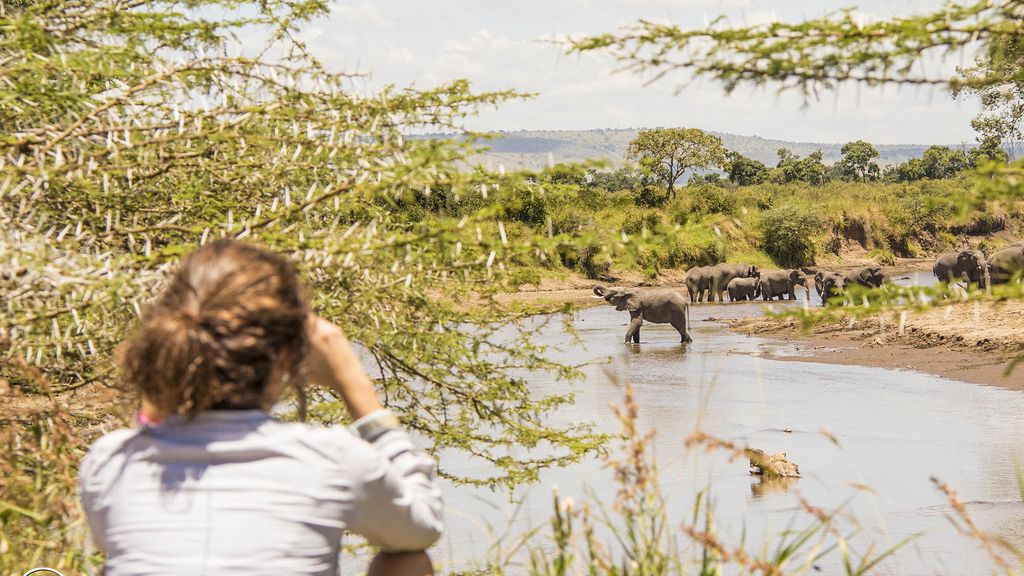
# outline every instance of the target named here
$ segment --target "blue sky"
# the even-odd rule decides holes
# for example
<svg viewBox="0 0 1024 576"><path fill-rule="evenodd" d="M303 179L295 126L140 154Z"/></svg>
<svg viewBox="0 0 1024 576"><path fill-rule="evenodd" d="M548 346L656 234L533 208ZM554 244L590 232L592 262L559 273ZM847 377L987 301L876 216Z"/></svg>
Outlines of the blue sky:
<svg viewBox="0 0 1024 576"><path fill-rule="evenodd" d="M610 1L590 0L491 0L461 1L384 0L374 1L335 1L330 17L310 24L302 33L312 48L331 68L370 73L364 87L367 91L384 84L413 85L424 88L455 78L468 78L477 89L515 89L538 94L534 99L507 104L466 122L470 128L485 130L568 129L680 126L797 141L836 142L865 139L878 144L973 142L974 136L968 121L979 111L975 99L955 100L941 89L888 86L883 89L851 86L821 96L806 105L800 94L777 95L773 89L739 89L726 98L719 86L709 81L692 83L677 94L678 83L670 80L645 85L644 79L627 73L615 73L616 63L604 53L569 57L550 39L611 31L640 18L670 20L685 26L702 26L707 20L723 14L738 24L819 16L843 8L855 7L868 18L936 9L941 1L903 0L850 2L775 0ZM929 72L952 70L955 65L971 63L966 54L943 62L927 62Z"/></svg>

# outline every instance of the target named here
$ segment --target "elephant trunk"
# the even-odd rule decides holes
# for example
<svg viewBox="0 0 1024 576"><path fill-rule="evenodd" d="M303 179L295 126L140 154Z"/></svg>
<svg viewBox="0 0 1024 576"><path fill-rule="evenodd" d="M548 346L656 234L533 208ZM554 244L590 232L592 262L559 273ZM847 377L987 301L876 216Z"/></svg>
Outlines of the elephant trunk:
<svg viewBox="0 0 1024 576"><path fill-rule="evenodd" d="M593 288L593 292L598 296L600 297L604 297L607 291L605 287L598 285Z"/></svg>

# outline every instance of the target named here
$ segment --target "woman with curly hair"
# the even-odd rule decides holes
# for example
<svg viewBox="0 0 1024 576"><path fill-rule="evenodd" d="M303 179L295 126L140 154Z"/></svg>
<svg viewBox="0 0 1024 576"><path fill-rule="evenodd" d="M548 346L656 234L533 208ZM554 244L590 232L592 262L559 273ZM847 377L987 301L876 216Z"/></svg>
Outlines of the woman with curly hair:
<svg viewBox="0 0 1024 576"><path fill-rule="evenodd" d="M108 433L94 444L80 467L80 497L96 543L106 555L106 576L231 574L260 575L337 575L341 537L346 530L360 534L382 551L372 560L369 574L424 575L433 573L425 551L440 536L442 507L432 459L418 453L393 415L382 407L371 382L340 328L309 312L294 265L282 257L252 244L222 240L198 249L185 259L164 293L150 307L119 355L124 379L141 393L140 426ZM301 376L338 393L354 421L349 427L323 427L279 421L269 412L288 385Z"/></svg>

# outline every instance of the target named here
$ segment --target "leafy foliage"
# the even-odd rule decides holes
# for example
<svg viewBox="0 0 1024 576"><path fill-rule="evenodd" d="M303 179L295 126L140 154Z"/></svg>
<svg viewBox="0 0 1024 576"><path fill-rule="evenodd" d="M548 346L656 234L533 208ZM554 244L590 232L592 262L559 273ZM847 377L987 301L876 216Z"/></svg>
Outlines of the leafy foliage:
<svg viewBox="0 0 1024 576"><path fill-rule="evenodd" d="M556 253L556 240L539 233L510 237L493 202L501 197L527 220L541 219L529 206L548 184L522 177L458 171L477 135L445 141L408 138L416 130L457 130L463 117L517 96L514 92L474 93L463 80L425 90L388 88L364 97L349 90L349 75L328 70L295 38L301 23L329 9L321 0L244 3L216 1L135 3L57 0L6 8L0 40L0 290L5 295L0 317L0 385L14 394L0 415L6 439L30 447L51 422L81 422L82 434L61 434L62 452L13 450L2 458L3 547L19 552L0 554L0 573L15 570L38 548L37 560L78 571L83 561L72 484L53 482L51 497L40 501L29 488L72 473L76 458L101 429L127 414L131 401L111 402L108 390L120 389L111 359L116 347L184 252L215 237L257 240L299 262L316 310L342 325L363 350L386 400L406 425L430 440L430 451L460 450L481 462L476 476L454 475L441 460L441 473L450 478L498 487L533 480L540 469L576 460L601 443L583 427L551 428L544 416L572 399L569 393L538 397L517 374L538 369L568 380L574 368L553 363L515 324L521 316L487 306L496 291L522 280L516 261ZM348 418L339 400L319 390L309 413L316 421L339 422ZM529 448L541 445L554 449L534 458Z"/></svg>
<svg viewBox="0 0 1024 576"><path fill-rule="evenodd" d="M719 81L728 93L741 84L763 85L771 82L782 90L795 89L809 96L848 80L874 85L891 82L968 89L981 89L1020 81L1024 74L1014 53L1024 6L1019 0L984 0L972 3L950 2L931 12L869 22L854 10L843 10L823 17L796 22L775 22L746 26L727 26L721 17L700 29L684 29L675 24L643 20L620 31L571 40L569 50L579 52L598 50L608 51L625 64L625 69L659 78L678 70ZM951 54L976 45L992 59L992 63L955 78L928 75L916 64L931 56Z"/></svg>
<svg viewBox="0 0 1024 576"><path fill-rule="evenodd" d="M1022 124L1024 117L1024 79L1018 77L1020 63L1024 53L1024 45L1018 35L993 39L978 57L974 67L964 68L958 71L963 84L954 88L954 96L968 94L977 96L984 110L972 120L972 127L977 131L984 146L994 150L993 145L1023 141ZM994 78L994 82L977 82L976 79Z"/></svg>
<svg viewBox="0 0 1024 576"><path fill-rule="evenodd" d="M702 169L725 166L725 151L719 138L697 129L671 128L669 129L642 130L635 139L631 141L627 149L627 158L637 160L643 168L655 176L666 188L669 199L674 197L675 182L688 170L695 168Z"/></svg>
<svg viewBox="0 0 1024 576"><path fill-rule="evenodd" d="M766 181L770 175L767 167L762 162L748 158L734 151L727 152L728 168L728 180L731 182L740 186L747 186L760 184Z"/></svg>
<svg viewBox="0 0 1024 576"><path fill-rule="evenodd" d="M771 180L778 183L803 182L813 185L821 185L829 180L830 174L828 166L824 164L822 152L819 150L801 159L787 149L782 148L777 151L779 159L776 169L770 173Z"/></svg>
<svg viewBox="0 0 1024 576"><path fill-rule="evenodd" d="M814 234L820 226L820 219L814 211L795 205L785 205L765 211L761 216L759 227L764 238L764 249L776 262L785 267L798 267L813 264L815 252Z"/></svg>
<svg viewBox="0 0 1024 576"><path fill-rule="evenodd" d="M844 179L854 181L865 181L869 179L877 179L880 174L880 168L875 160L879 155L877 149L867 141L859 140L845 144L842 149L843 158L839 162L837 166L840 176Z"/></svg>

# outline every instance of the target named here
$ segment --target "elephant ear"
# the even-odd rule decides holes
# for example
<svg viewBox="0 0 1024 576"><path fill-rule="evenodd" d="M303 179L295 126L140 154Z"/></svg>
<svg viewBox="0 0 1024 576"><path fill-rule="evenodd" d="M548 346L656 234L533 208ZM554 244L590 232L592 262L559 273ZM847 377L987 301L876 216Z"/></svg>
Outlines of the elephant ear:
<svg viewBox="0 0 1024 576"><path fill-rule="evenodd" d="M628 310L631 312L639 311L642 307L642 300L638 294L633 293L629 295L625 302L626 308Z"/></svg>

